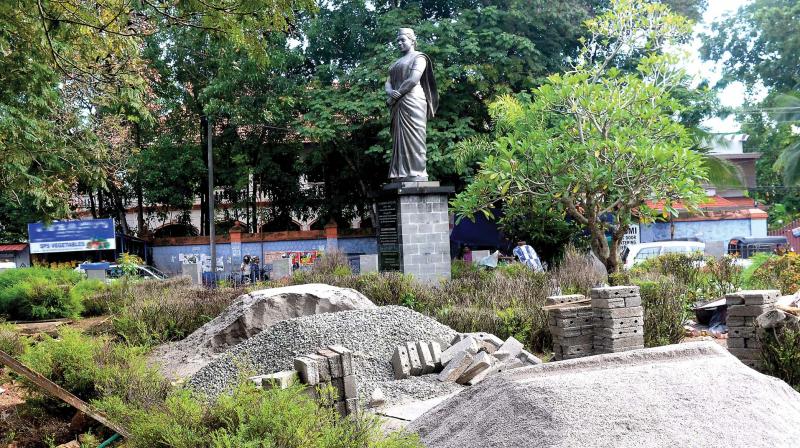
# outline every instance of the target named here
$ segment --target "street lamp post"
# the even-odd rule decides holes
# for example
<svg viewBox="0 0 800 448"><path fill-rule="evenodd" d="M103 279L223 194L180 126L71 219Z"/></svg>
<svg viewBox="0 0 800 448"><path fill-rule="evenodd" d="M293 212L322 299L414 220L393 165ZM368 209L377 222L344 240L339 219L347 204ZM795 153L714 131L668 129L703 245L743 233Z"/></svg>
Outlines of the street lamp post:
<svg viewBox="0 0 800 448"><path fill-rule="evenodd" d="M208 161L208 184L209 188L208 193L209 236L210 240L210 255L211 277L214 284L216 280L216 256L214 210L215 206L214 185L213 160L212 137L212 123L210 117L206 120L207 126L207 139Z"/></svg>

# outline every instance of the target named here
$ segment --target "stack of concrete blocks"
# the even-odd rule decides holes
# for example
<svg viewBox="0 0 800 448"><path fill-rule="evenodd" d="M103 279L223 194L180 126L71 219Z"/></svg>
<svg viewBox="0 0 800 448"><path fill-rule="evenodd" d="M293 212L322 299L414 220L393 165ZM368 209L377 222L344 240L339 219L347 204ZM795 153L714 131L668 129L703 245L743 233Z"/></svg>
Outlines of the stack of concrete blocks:
<svg viewBox="0 0 800 448"><path fill-rule="evenodd" d="M757 337L756 322L757 317L773 309L776 301L780 296L780 290L750 290L742 291L726 295L728 337L727 342L729 352L736 357L746 365L752 368L759 368L761 355L761 345Z"/></svg>
<svg viewBox="0 0 800 448"><path fill-rule="evenodd" d="M432 193L407 194L401 192L414 189L400 189L399 203L400 213L400 241L402 257L402 271L407 274L411 274L418 280L422 282L434 283L444 279L449 279L451 271L450 252L448 202L448 193Z"/></svg>
<svg viewBox="0 0 800 448"><path fill-rule="evenodd" d="M546 304L548 311L549 328L553 339L554 357L557 361L593 355L594 331L593 312L591 304L583 294L568 295L553 296L546 298Z"/></svg>
<svg viewBox="0 0 800 448"><path fill-rule="evenodd" d="M593 315L594 339L594 354L614 353L640 349L644 349L644 316L641 298L638 286L618 286L614 287L595 288L591 290L591 304Z"/></svg>
<svg viewBox="0 0 800 448"><path fill-rule="evenodd" d="M332 345L317 351L317 353L300 356L294 359L294 367L297 372L301 382L309 386L308 390L315 398L319 398L318 392L331 386L335 392L333 407L343 416L357 413L359 408L356 382L353 367L353 359L352 352L348 349L339 345Z"/></svg>

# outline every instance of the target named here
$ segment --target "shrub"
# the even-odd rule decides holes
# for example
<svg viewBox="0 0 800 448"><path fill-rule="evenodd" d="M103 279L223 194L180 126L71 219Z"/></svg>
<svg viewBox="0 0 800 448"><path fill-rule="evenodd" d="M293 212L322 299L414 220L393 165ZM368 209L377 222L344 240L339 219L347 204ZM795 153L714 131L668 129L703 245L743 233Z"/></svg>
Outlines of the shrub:
<svg viewBox="0 0 800 448"><path fill-rule="evenodd" d="M70 295L70 289L80 281L82 277L80 273L66 269L56 270L37 267L35 268L23 268L7 270L0 274L0 313L5 315L12 319L29 320L34 320L67 317L78 317L83 309L80 297Z"/></svg>
<svg viewBox="0 0 800 448"><path fill-rule="evenodd" d="M687 288L674 277L666 276L660 276L652 280L639 280L635 282L640 288L640 292L644 309L644 325L645 347L653 347L678 343L684 338L684 330L683 326L688 317Z"/></svg>
<svg viewBox="0 0 800 448"><path fill-rule="evenodd" d="M782 256L760 256L754 259L753 263L744 275L746 282L748 288L769 289L779 289L785 294L793 294L800 289L800 255L794 253L790 253Z"/></svg>
<svg viewBox="0 0 800 448"><path fill-rule="evenodd" d="M420 448L418 437L404 434L381 435L375 418L363 416L340 419L333 410L320 406L306 395L301 387L279 390L261 391L245 380L231 395L225 395L209 406L186 390L177 390L170 394L162 404L148 408L133 408L117 397L96 401L96 405L111 417L124 422L133 434L126 442L130 447L219 447L262 446L292 448L320 447L355 448L369 447L380 448Z"/></svg>
<svg viewBox="0 0 800 448"><path fill-rule="evenodd" d="M759 338L762 344L762 372L781 379L800 392L800 329L783 327L778 329L763 330L759 332Z"/></svg>
<svg viewBox="0 0 800 448"><path fill-rule="evenodd" d="M312 271L322 274L330 274L340 276L344 276L352 274L351 268L346 255L338 250L326 251L314 264Z"/></svg>
<svg viewBox="0 0 800 448"><path fill-rule="evenodd" d="M559 286L562 294L582 294L588 296L591 289L607 282L608 280L604 267L601 266L602 271L597 269L591 255L580 251L570 244L565 250L564 255L561 261L552 272L553 282Z"/></svg>
<svg viewBox="0 0 800 448"><path fill-rule="evenodd" d="M730 257L724 257L720 259L705 256L699 253L689 254L673 253L651 258L642 263L637 265L630 271L630 275L633 279L645 277L650 274L671 276L687 288L687 302L691 303L699 300L716 299L736 290L741 286L741 268L734 264L734 259Z"/></svg>
<svg viewBox="0 0 800 448"><path fill-rule="evenodd" d="M95 316L108 313L110 309L107 303L102 299L107 296L103 293L110 287L102 281L97 279L84 279L74 286L69 293L73 301L78 301L82 304L84 316Z"/></svg>
<svg viewBox="0 0 800 448"><path fill-rule="evenodd" d="M26 345L26 339L22 337L14 326L14 325L3 322L0 322L0 349L10 355L15 357L23 353Z"/></svg>
<svg viewBox="0 0 800 448"><path fill-rule="evenodd" d="M181 339L218 315L246 290L239 288L222 287L211 289L193 286L187 278L177 278L164 281L144 281L130 282L123 280L110 290L105 299L114 310L114 316L112 320L114 331L128 343L132 345L152 346L165 342Z"/></svg>

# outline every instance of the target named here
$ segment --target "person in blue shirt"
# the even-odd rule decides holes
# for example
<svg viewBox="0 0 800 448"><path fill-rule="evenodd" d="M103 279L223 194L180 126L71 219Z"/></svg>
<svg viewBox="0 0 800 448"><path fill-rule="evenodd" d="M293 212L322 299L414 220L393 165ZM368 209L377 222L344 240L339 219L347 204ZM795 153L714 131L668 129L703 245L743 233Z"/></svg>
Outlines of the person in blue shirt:
<svg viewBox="0 0 800 448"><path fill-rule="evenodd" d="M544 271L540 260L535 250L524 241L519 241L513 251L514 256L522 263L537 272Z"/></svg>

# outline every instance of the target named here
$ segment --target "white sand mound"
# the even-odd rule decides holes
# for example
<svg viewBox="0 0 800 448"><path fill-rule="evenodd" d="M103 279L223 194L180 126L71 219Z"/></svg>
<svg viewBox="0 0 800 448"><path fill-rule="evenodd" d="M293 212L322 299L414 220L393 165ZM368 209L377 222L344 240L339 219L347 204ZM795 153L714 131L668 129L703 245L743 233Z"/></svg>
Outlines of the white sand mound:
<svg viewBox="0 0 800 448"><path fill-rule="evenodd" d="M800 440L800 394L783 382L750 369L714 343L701 342L597 356L518 369L487 380L475 387L467 389L432 409L409 425L409 430L418 432L427 448L544 447L759 447L796 447Z"/></svg>

